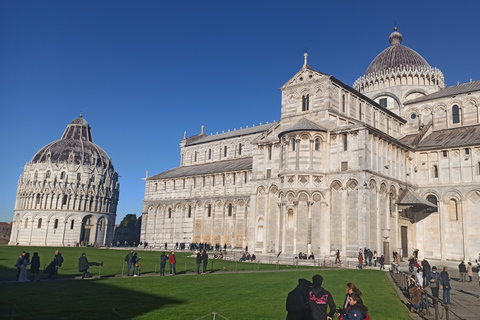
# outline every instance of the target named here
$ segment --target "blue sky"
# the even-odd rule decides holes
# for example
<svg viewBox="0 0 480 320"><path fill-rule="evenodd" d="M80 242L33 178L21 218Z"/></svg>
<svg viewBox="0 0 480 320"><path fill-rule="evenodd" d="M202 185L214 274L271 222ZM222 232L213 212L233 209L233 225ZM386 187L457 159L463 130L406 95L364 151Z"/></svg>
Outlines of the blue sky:
<svg viewBox="0 0 480 320"><path fill-rule="evenodd" d="M121 191L117 214L118 224L126 213L141 214L146 170L151 175L176 167L180 161L180 142L186 130L188 136L198 134L203 124L208 134L279 120L281 95L278 89L302 67L304 48L308 48L308 64L314 69L334 76L349 85L362 75L376 55L389 46L388 39L395 22L403 36L402 44L420 53L431 66L442 70L448 86L480 79L480 25L479 21L480 1L140 1L30 1L0 1L0 138L3 145L0 158L0 221L12 221L18 179L26 163L45 145L60 138L67 124L81 113L91 126L94 141L108 153L120 175Z"/></svg>

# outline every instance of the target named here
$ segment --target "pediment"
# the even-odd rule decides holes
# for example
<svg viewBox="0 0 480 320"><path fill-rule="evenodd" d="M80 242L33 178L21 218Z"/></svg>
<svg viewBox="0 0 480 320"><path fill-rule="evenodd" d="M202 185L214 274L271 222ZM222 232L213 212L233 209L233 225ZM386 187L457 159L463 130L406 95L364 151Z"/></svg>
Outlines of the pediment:
<svg viewBox="0 0 480 320"><path fill-rule="evenodd" d="M289 87L300 85L309 84L307 83L317 81L330 77L330 75L317 71L313 69L309 66L305 65L301 70L296 73L294 77L293 77L285 84L279 90L283 90Z"/></svg>

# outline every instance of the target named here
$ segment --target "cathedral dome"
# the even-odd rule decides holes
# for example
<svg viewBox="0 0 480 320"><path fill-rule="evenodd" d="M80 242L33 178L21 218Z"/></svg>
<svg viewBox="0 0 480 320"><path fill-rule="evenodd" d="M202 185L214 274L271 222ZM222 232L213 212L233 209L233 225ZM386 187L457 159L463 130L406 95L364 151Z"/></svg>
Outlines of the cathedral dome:
<svg viewBox="0 0 480 320"><path fill-rule="evenodd" d="M393 68L403 68L410 67L417 68L430 67L426 60L419 54L413 50L400 44L403 38L395 26L394 32L390 35L389 40L391 46L380 53L371 63L365 72L365 76Z"/></svg>
<svg viewBox="0 0 480 320"><path fill-rule="evenodd" d="M103 149L93 143L90 126L87 121L81 116L72 121L65 130L61 139L53 142L42 148L33 158L31 163L63 163L94 166L105 169L113 167L109 157Z"/></svg>

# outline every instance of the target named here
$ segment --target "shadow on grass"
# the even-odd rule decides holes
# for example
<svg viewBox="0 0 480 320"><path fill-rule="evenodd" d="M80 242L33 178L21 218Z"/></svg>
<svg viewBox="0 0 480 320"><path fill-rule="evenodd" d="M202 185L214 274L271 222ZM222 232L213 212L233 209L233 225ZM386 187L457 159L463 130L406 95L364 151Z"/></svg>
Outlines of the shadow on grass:
<svg viewBox="0 0 480 320"><path fill-rule="evenodd" d="M8 283L2 284L2 289L0 293L0 319L131 319L164 307L170 305L178 305L185 302L167 297L161 295L162 284L158 281L158 287L153 285L153 292L146 292L142 288L142 281L131 279L107 279L82 281L70 280L64 280L23 283ZM153 281L150 279L140 279L144 281Z"/></svg>

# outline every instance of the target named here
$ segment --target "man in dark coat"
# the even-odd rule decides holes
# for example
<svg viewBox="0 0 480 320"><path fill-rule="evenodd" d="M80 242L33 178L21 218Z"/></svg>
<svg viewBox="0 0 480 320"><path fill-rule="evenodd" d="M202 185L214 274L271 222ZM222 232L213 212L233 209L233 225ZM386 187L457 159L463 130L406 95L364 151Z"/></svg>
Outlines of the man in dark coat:
<svg viewBox="0 0 480 320"><path fill-rule="evenodd" d="M309 299L309 291L311 286L311 282L305 279L299 279L297 287L288 294L286 302L286 309L288 313L286 320L310 320Z"/></svg>
<svg viewBox="0 0 480 320"><path fill-rule="evenodd" d="M129 253L126 256L124 260L126 263L127 261L127 271L126 276L130 276L129 273L132 266L134 262L134 251L132 248Z"/></svg>
<svg viewBox="0 0 480 320"><path fill-rule="evenodd" d="M460 281L462 282L466 282L467 276L467 269L465 264L463 260L459 265Z"/></svg>
<svg viewBox="0 0 480 320"><path fill-rule="evenodd" d="M323 281L323 277L319 275L316 275L312 277L313 282L313 286L309 292L309 306L312 320L331 320L335 312L336 308L332 295L326 290L322 286ZM327 303L330 310L327 314Z"/></svg>
<svg viewBox="0 0 480 320"><path fill-rule="evenodd" d="M57 279L58 275L58 270L62 265L64 260L60 252L58 251L59 250L55 251L55 254L53 262L54 262L55 271L54 275L54 279Z"/></svg>
<svg viewBox="0 0 480 320"><path fill-rule="evenodd" d="M168 259L167 255L165 255L165 251L163 251L161 256L160 259L160 274L161 276L165 276L165 269L166 263Z"/></svg>
<svg viewBox="0 0 480 320"><path fill-rule="evenodd" d="M443 290L443 300L445 304L450 304L450 292L451 288L450 281L450 277L448 273L448 267L445 266L440 274L440 278L441 286Z"/></svg>
<svg viewBox="0 0 480 320"><path fill-rule="evenodd" d="M199 252L198 251L196 256L197 270L197 274L200 274L199 269L200 271L200 266L202 262L202 254Z"/></svg>
<svg viewBox="0 0 480 320"><path fill-rule="evenodd" d="M440 275L441 274L437 273L437 269L436 266L432 266L432 271L428 277L428 282L432 292L432 296L434 297L433 303L436 304L438 299L439 293L439 287L441 284L441 280Z"/></svg>
<svg viewBox="0 0 480 320"><path fill-rule="evenodd" d="M206 250L204 250L202 254L203 269L203 273L205 274L207 269L208 260L208 256L206 252Z"/></svg>
<svg viewBox="0 0 480 320"><path fill-rule="evenodd" d="M19 279L19 277L21 270L21 266L23 265L23 261L26 254L26 253L27 252L23 251L17 260L17 264L16 262L15 267L17 268L16 281L20 280Z"/></svg>
<svg viewBox="0 0 480 320"><path fill-rule="evenodd" d="M78 266L79 272L83 272L82 277L83 280L85 277L90 278L91 276L88 270L91 265L98 266L103 266L103 261L102 263L90 262L88 260L85 253L82 253L82 255L79 259L79 264Z"/></svg>
<svg viewBox="0 0 480 320"><path fill-rule="evenodd" d="M33 281L39 281L39 276L40 262L40 258L38 254L38 252L35 252L32 257L30 271L32 275L33 279Z"/></svg>

